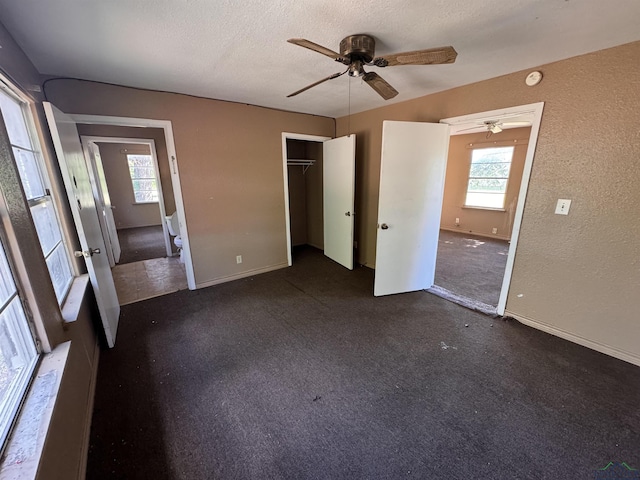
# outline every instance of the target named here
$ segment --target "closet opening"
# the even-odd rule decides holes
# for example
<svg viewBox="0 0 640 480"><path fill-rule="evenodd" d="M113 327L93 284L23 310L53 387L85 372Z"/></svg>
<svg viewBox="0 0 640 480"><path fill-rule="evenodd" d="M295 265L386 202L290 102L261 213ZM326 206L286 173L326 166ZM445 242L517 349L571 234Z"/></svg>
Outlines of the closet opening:
<svg viewBox="0 0 640 480"><path fill-rule="evenodd" d="M290 266L295 259L296 255L311 247L324 251L323 200L323 141L314 141L291 138L286 138L286 175L288 191L289 220Z"/></svg>

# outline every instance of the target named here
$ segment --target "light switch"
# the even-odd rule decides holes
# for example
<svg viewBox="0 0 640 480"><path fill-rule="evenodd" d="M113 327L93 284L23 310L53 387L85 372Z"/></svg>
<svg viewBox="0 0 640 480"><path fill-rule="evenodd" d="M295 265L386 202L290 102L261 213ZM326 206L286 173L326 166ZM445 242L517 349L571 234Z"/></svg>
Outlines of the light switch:
<svg viewBox="0 0 640 480"><path fill-rule="evenodd" d="M571 203L571 199L559 199L557 202L556 208L555 210L555 214L564 215L568 215Z"/></svg>

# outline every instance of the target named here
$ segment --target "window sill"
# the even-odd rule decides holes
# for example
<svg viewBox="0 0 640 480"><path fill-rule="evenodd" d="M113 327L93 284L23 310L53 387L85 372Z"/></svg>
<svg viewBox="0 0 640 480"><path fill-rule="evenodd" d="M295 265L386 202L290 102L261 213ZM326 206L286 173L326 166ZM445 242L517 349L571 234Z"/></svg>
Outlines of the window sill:
<svg viewBox="0 0 640 480"><path fill-rule="evenodd" d="M78 319L79 313L89 280L89 274L84 274L74 278L72 285L66 298L61 308L62 316L65 324L74 322Z"/></svg>
<svg viewBox="0 0 640 480"><path fill-rule="evenodd" d="M485 207L471 206L463 205L462 207L463 209L482 210L492 211L501 212L506 212L506 208L499 208Z"/></svg>
<svg viewBox="0 0 640 480"><path fill-rule="evenodd" d="M53 352L43 355L35 377L30 387L15 426L7 444L6 450L0 462L0 477L4 480L20 480L35 479L44 447L70 349L70 342L65 342L55 348Z"/></svg>

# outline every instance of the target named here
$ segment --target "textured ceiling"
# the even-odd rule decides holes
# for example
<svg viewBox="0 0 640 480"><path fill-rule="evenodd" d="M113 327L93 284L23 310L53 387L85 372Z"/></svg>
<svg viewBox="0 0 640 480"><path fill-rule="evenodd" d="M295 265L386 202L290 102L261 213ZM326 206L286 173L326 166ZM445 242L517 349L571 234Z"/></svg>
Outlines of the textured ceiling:
<svg viewBox="0 0 640 480"><path fill-rule="evenodd" d="M175 92L334 117L382 106L640 39L640 0L618 0L606 3L601 0L408 0L397 2L387 0L321 1L297 0L97 0L0 0L0 19L41 73ZM342 76L289 99L286 95L310 83L342 70L342 65L322 55L286 42L288 38L302 37L337 51L341 38L354 33L366 33L376 37L378 54L452 45L459 54L454 65L422 66L372 67L401 93L386 103L363 81Z"/></svg>

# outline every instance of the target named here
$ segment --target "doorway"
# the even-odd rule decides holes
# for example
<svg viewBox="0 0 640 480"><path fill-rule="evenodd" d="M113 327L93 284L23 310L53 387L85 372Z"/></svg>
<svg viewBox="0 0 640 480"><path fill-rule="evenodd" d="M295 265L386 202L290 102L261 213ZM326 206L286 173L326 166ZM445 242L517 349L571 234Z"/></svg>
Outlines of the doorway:
<svg viewBox="0 0 640 480"><path fill-rule="evenodd" d="M303 140L287 139L286 145L287 153L287 173L288 181L290 224L290 242L294 253L305 246L310 246L324 251L323 214L322 188L323 184L322 142Z"/></svg>
<svg viewBox="0 0 640 480"><path fill-rule="evenodd" d="M292 266L295 252L308 246L324 251L323 202L323 142L330 138L309 135L289 133L283 133L282 141L286 232L287 242L288 264Z"/></svg>
<svg viewBox="0 0 640 480"><path fill-rule="evenodd" d="M450 126L450 148L445 183L436 268L435 285L429 291L443 297L489 314L503 315L509 288L523 211L544 103L538 103L440 120ZM505 176L507 152L509 152L508 172Z"/></svg>
<svg viewBox="0 0 640 480"><path fill-rule="evenodd" d="M146 129L142 132L131 128L125 129L114 127L85 125L79 124L78 128L88 165L97 206L101 210L100 221L120 306L187 288L186 273L183 265L180 261L180 254L168 230L167 213L175 213L175 202L172 190L164 184L170 183L170 171L162 132L158 129ZM105 135L110 134L143 134L155 135L155 139ZM83 133L94 133L96 129L106 136L88 135ZM159 150L164 161L159 163ZM156 148L156 139L162 148Z"/></svg>
<svg viewBox="0 0 640 480"><path fill-rule="evenodd" d="M282 133L284 197L288 255L288 265L292 266L292 244L303 242L302 234L306 231L306 243L323 250L323 254L348 269L353 270L354 252L355 152L355 135L349 135L333 139L329 138L298 134ZM303 177L313 168L314 176L301 179L299 170L290 170L290 167L301 168ZM289 190L299 190L292 198ZM304 205L301 199L301 194L305 197ZM302 219L294 219L294 213ZM300 230L294 233L292 226Z"/></svg>
<svg viewBox="0 0 640 480"><path fill-rule="evenodd" d="M165 182L165 186L171 188L175 202L175 209L181 234L184 266L188 288L192 290L196 289L194 270L191 256L188 229L185 219L185 215L178 164L171 121L165 120L159 120L124 117L115 117L96 115L72 114L68 116L76 123L88 125L95 127L103 126L105 127L138 128L146 130L160 130L166 149L166 163L170 173L170 182ZM98 132L93 134L100 135ZM156 147L158 143L156 138Z"/></svg>

